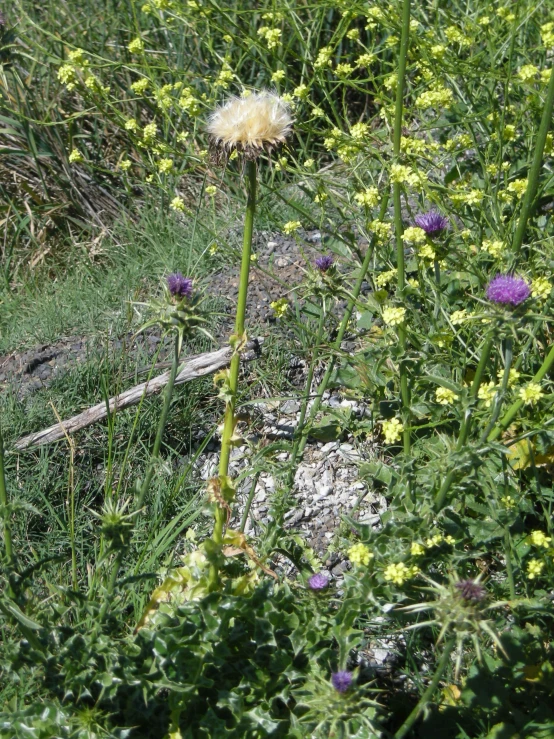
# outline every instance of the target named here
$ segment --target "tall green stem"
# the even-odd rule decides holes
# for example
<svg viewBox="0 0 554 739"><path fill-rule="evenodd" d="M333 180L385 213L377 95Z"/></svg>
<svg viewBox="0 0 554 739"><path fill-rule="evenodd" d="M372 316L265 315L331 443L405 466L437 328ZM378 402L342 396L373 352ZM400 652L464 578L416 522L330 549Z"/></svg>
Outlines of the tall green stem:
<svg viewBox="0 0 554 739"><path fill-rule="evenodd" d="M451 638L445 645L444 651L431 681L415 707L406 720L394 735L394 739L403 739L408 733L427 704L431 699L449 662L450 656L456 642L455 638Z"/></svg>
<svg viewBox="0 0 554 739"><path fill-rule="evenodd" d="M4 544L7 564L10 568L14 565L11 529L8 513L8 500L6 484L3 441L2 431L0 426L0 505L3 510L3 522Z"/></svg>
<svg viewBox="0 0 554 739"><path fill-rule="evenodd" d="M523 242L528 221L533 209L538 188L544 152L547 136L551 123L554 107L554 66L551 73L541 120L536 140L532 164L529 172L527 188L525 194L515 235L512 244L514 256L519 255Z"/></svg>
<svg viewBox="0 0 554 739"><path fill-rule="evenodd" d="M471 387L469 393L470 405L467 410L461 426L456 448L456 452L460 452L463 448L469 435L471 427L472 415L472 410L477 398L483 375L489 360L493 345L494 339L492 333L486 339ZM437 495L435 502L435 512L440 511L444 506L447 494L456 476L457 471L454 467L448 473Z"/></svg>
<svg viewBox="0 0 554 739"><path fill-rule="evenodd" d="M409 0L403 0L402 17L402 27L400 44L395 115L393 138L393 158L395 163L399 161L403 118L403 102L405 86L407 53L409 42L411 5ZM400 299L404 299L405 277L404 244L402 238L403 232L401 194L401 182L393 182L394 223L395 227L397 270L397 294ZM410 452L411 444L409 424L410 393L407 372L404 357L406 346L406 329L404 323L398 327L399 344L402 356L399 367L401 396L404 422L403 441L404 452L407 458Z"/></svg>
<svg viewBox="0 0 554 739"><path fill-rule="evenodd" d="M512 404L504 416L488 436L487 442L495 441L505 429L509 426L524 404L524 399L520 398ZM533 378L532 382L537 383L541 382L554 363L554 345L553 345L540 368Z"/></svg>
<svg viewBox="0 0 554 739"><path fill-rule="evenodd" d="M246 172L247 201L244 225L241 270L235 324L235 333L236 341L240 343L244 335L246 306L251 258L251 250L256 202L257 168L256 161L246 161ZM227 404L225 411L219 466L219 478L227 477L228 473L232 438L235 425L235 413L240 361L240 354L238 350L233 353L229 370L229 390L230 398ZM214 528L212 538L215 544L221 544L223 539L223 532L226 510L219 505L216 509ZM218 576L216 572L211 574L212 578Z"/></svg>

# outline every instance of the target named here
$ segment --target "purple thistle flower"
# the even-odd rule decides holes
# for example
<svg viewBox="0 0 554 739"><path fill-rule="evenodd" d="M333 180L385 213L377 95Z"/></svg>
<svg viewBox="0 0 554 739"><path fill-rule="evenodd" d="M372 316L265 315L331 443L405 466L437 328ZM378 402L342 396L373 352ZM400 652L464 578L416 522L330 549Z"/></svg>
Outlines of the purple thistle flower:
<svg viewBox="0 0 554 739"><path fill-rule="evenodd" d="M429 211L428 213L422 214L415 217L414 221L417 226L422 229L428 234L432 236L437 235L448 227L448 219L435 211Z"/></svg>
<svg viewBox="0 0 554 739"><path fill-rule="evenodd" d="M321 590L325 588L329 585L329 575L320 572L311 576L308 580L308 587L312 590Z"/></svg>
<svg viewBox="0 0 554 739"><path fill-rule="evenodd" d="M179 272L168 275L167 280L168 289L172 296L184 298L183 297L191 298L192 290L193 282L191 278L185 277Z"/></svg>
<svg viewBox="0 0 554 739"><path fill-rule="evenodd" d="M315 265L320 272L326 272L333 266L334 262L334 257L330 255L323 255L325 256L318 257L315 261Z"/></svg>
<svg viewBox="0 0 554 739"><path fill-rule="evenodd" d="M466 579L455 583L455 588L458 590L460 597L466 601L476 603L482 601L486 596L486 591L484 587L474 580Z"/></svg>
<svg viewBox="0 0 554 739"><path fill-rule="evenodd" d="M331 679L332 684L335 689L340 693L345 693L350 688L352 683L353 677L352 673L348 671L339 671L332 674Z"/></svg>
<svg viewBox="0 0 554 739"><path fill-rule="evenodd" d="M510 275L505 275L499 274L492 279L487 288L486 295L488 299L495 303L518 305L527 299L531 293L531 289L524 279Z"/></svg>

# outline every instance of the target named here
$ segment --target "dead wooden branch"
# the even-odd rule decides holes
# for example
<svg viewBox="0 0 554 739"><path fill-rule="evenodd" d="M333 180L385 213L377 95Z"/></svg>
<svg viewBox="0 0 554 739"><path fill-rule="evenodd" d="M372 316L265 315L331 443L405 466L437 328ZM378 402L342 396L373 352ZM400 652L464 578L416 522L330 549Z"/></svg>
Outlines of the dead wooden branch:
<svg viewBox="0 0 554 739"><path fill-rule="evenodd" d="M169 377L169 371L140 384L104 402L98 404L77 415L41 431L21 438L15 443L15 449L20 451L36 446L51 443L103 419L108 416L108 403L110 414L138 403L142 398L157 393L167 384ZM231 359L232 351L231 347L225 347L214 352L204 353L190 357L181 367L175 381L176 384L182 384L197 378L211 374L226 366ZM260 341L256 340L248 341L246 348L242 355L243 360L250 360L259 354Z"/></svg>

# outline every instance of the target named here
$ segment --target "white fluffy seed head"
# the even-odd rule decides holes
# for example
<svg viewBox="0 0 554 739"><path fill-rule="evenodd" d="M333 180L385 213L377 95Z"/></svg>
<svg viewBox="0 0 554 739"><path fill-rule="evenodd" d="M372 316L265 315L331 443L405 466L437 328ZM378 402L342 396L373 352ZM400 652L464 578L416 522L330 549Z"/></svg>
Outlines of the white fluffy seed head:
<svg viewBox="0 0 554 739"><path fill-rule="evenodd" d="M209 120L208 131L215 145L225 151L229 152L235 149L253 159L264 150L268 151L284 142L291 131L293 121L290 114L288 105L278 96L267 91L253 93L244 98L233 97L214 111Z"/></svg>

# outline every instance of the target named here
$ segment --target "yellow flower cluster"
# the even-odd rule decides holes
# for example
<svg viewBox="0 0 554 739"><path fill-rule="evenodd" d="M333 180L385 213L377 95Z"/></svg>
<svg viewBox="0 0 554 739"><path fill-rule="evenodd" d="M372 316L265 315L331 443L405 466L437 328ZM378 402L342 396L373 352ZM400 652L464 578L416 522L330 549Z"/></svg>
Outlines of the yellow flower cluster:
<svg viewBox="0 0 554 739"><path fill-rule="evenodd" d="M541 300L545 300L549 297L551 290L552 286L550 280L545 277L539 277L534 279L531 283L531 293L534 298Z"/></svg>
<svg viewBox="0 0 554 739"><path fill-rule="evenodd" d="M507 187L507 191L518 197L522 197L524 195L527 188L528 181L526 177L521 179L517 179L511 182Z"/></svg>
<svg viewBox="0 0 554 739"><path fill-rule="evenodd" d="M366 53L361 55L360 55L356 61L356 67L369 67L375 60L375 55L371 53Z"/></svg>
<svg viewBox="0 0 554 739"><path fill-rule="evenodd" d="M428 144L424 139L420 139L402 136L400 145L401 151L402 151L409 155L424 155L428 148L433 148L433 144Z"/></svg>
<svg viewBox="0 0 554 739"><path fill-rule="evenodd" d="M432 261L436 258L436 254L433 248L430 244L426 243L418 247L418 256L425 260Z"/></svg>
<svg viewBox="0 0 554 739"><path fill-rule="evenodd" d="M406 165L396 164L391 165L390 180L394 183L407 184L411 186L416 186L422 183L426 178L424 174L415 171L410 167Z"/></svg>
<svg viewBox="0 0 554 739"><path fill-rule="evenodd" d="M296 98L300 99L304 99L308 97L309 93L309 87L305 84L301 84L294 89L292 95Z"/></svg>
<svg viewBox="0 0 554 739"><path fill-rule="evenodd" d="M149 85L149 80L146 78L142 78L131 84L131 88L137 95L141 95L145 92Z"/></svg>
<svg viewBox="0 0 554 739"><path fill-rule="evenodd" d="M368 129L368 124L359 122L351 127L351 136L356 140L361 140L367 135Z"/></svg>
<svg viewBox="0 0 554 739"><path fill-rule="evenodd" d="M397 275L397 270L393 269L388 271L383 272L376 276L374 282L377 287L382 288L389 284Z"/></svg>
<svg viewBox="0 0 554 739"><path fill-rule="evenodd" d="M402 562L400 563L390 564L385 569L383 574L386 581L390 581L397 585L401 585L406 581L416 576L420 571L418 567L414 565L409 567Z"/></svg>
<svg viewBox="0 0 554 739"><path fill-rule="evenodd" d="M138 37L130 42L127 47L131 53L141 53L144 49L144 44L142 40Z"/></svg>
<svg viewBox="0 0 554 739"><path fill-rule="evenodd" d="M284 70L278 70L273 73L271 77L271 81L277 83L281 81L285 78L286 74Z"/></svg>
<svg viewBox="0 0 554 739"><path fill-rule="evenodd" d="M545 565L543 561L533 558L527 564L527 575L530 580L536 579L539 575L540 576Z"/></svg>
<svg viewBox="0 0 554 739"><path fill-rule="evenodd" d="M518 72L518 77L524 82L528 82L535 79L537 74L538 74L539 70L534 64L528 64L521 67Z"/></svg>
<svg viewBox="0 0 554 739"><path fill-rule="evenodd" d="M512 124L507 124L504 128L503 132L502 137L504 141L513 141L516 137L516 126Z"/></svg>
<svg viewBox="0 0 554 739"><path fill-rule="evenodd" d="M348 551L347 555L352 564L359 566L367 566L374 556L365 545L361 543L354 544Z"/></svg>
<svg viewBox="0 0 554 739"><path fill-rule="evenodd" d="M464 35L457 26L449 26L445 31L445 35L449 42L454 43L458 43L461 47L466 47L471 45L471 40Z"/></svg>
<svg viewBox="0 0 554 739"><path fill-rule="evenodd" d="M426 239L425 231L421 228L416 226L417 227L408 227L403 231L402 239L405 243L409 243L420 244L424 243Z"/></svg>
<svg viewBox="0 0 554 739"><path fill-rule="evenodd" d="M205 188L205 193L210 196L214 196L215 195L217 191L217 187L213 185L210 185Z"/></svg>
<svg viewBox="0 0 554 739"><path fill-rule="evenodd" d="M185 204L182 198L178 196L177 196L172 199L172 200L170 204L170 208L175 211L178 212L184 212L185 208Z"/></svg>
<svg viewBox="0 0 554 739"><path fill-rule="evenodd" d="M78 163L83 161L83 156L79 150L77 149L73 149L69 155L68 159L70 163L75 164L73 163Z"/></svg>
<svg viewBox="0 0 554 739"><path fill-rule="evenodd" d="M410 552L412 556L422 556L425 552L425 547L421 544L417 542L412 542Z"/></svg>
<svg viewBox="0 0 554 739"><path fill-rule="evenodd" d="M451 322L454 326L463 324L468 318L468 315L466 309L461 309L463 310L458 310L453 312L450 317Z"/></svg>
<svg viewBox="0 0 554 739"><path fill-rule="evenodd" d="M333 51L332 51L331 47L322 47L319 51L316 59L314 63L314 69L320 69L331 65L331 59Z"/></svg>
<svg viewBox="0 0 554 739"><path fill-rule="evenodd" d="M547 536L540 530L535 530L531 532L529 537L530 543L534 546L548 549L552 538Z"/></svg>
<svg viewBox="0 0 554 739"><path fill-rule="evenodd" d="M258 29L258 35L265 39L269 50L275 48L279 45L282 32L280 29L264 26Z"/></svg>
<svg viewBox="0 0 554 739"><path fill-rule="evenodd" d="M404 427L401 421L396 418L382 421L382 430L385 442L386 444L391 444L401 439L402 433L404 431Z"/></svg>
<svg viewBox="0 0 554 739"><path fill-rule="evenodd" d="M145 126L142 133L144 142L148 144L152 142L156 136L157 132L157 127L155 123L150 123Z"/></svg>
<svg viewBox="0 0 554 739"><path fill-rule="evenodd" d="M290 235L298 231L301 227L301 221L290 221L285 223L283 227L283 231L286 235Z"/></svg>
<svg viewBox="0 0 554 739"><path fill-rule="evenodd" d="M453 403L457 398L456 393L452 390L448 388L442 387L438 387L435 393L436 401L440 404L445 405L449 405Z"/></svg>
<svg viewBox="0 0 554 739"><path fill-rule="evenodd" d="M390 237L392 229L392 224L388 223L379 220L375 220L370 223L370 228L374 233L379 240L385 240Z"/></svg>
<svg viewBox="0 0 554 739"><path fill-rule="evenodd" d="M340 78L344 78L350 75L354 71L354 67L348 63L339 63L335 69L335 74Z"/></svg>
<svg viewBox="0 0 554 739"><path fill-rule="evenodd" d="M383 309L382 313L382 317L385 324L389 326L395 326L403 323L405 318L406 309L402 307L394 307L390 306Z"/></svg>
<svg viewBox="0 0 554 739"><path fill-rule="evenodd" d="M453 94L451 90L442 86L437 86L432 89L425 92L418 96L415 101L415 106L422 109L435 108L439 108L446 109L450 108L453 103Z"/></svg>
<svg viewBox="0 0 554 739"><path fill-rule="evenodd" d="M524 387L520 389L519 393L519 397L523 400L525 405L532 405L536 402L542 397L543 393L541 386L537 383L531 382Z"/></svg>
<svg viewBox="0 0 554 739"><path fill-rule="evenodd" d="M281 298L276 301L271 302L270 306L274 312L277 318L281 318L287 314L289 307L289 301L285 298Z"/></svg>
<svg viewBox="0 0 554 739"><path fill-rule="evenodd" d="M379 200L379 190L375 187L370 187L362 191L355 194L354 199L360 206L375 207Z"/></svg>
<svg viewBox="0 0 554 739"><path fill-rule="evenodd" d="M481 203L483 199L483 193L479 190L474 189L467 192L456 191L449 196L454 203L472 205L477 205Z"/></svg>
<svg viewBox="0 0 554 739"><path fill-rule="evenodd" d="M481 246L482 250L490 254L493 258L497 258L501 256L505 250L505 247L503 242L499 240L484 240Z"/></svg>
<svg viewBox="0 0 554 739"><path fill-rule="evenodd" d="M489 408L496 394L497 390L496 384L492 381L485 385L481 385L478 391L478 398L484 401L485 407Z"/></svg>
<svg viewBox="0 0 554 739"><path fill-rule="evenodd" d="M521 373L517 370L515 368L511 368L509 372L508 381L508 387L510 387L517 383ZM500 382L503 379L504 371L501 370L496 374Z"/></svg>
<svg viewBox="0 0 554 739"><path fill-rule="evenodd" d="M158 161L158 171L162 174L168 174L172 171L173 167L173 161L168 158L164 158Z"/></svg>
<svg viewBox="0 0 554 739"><path fill-rule="evenodd" d="M554 22L549 22L541 25L541 39L543 43L546 48L554 48Z"/></svg>

